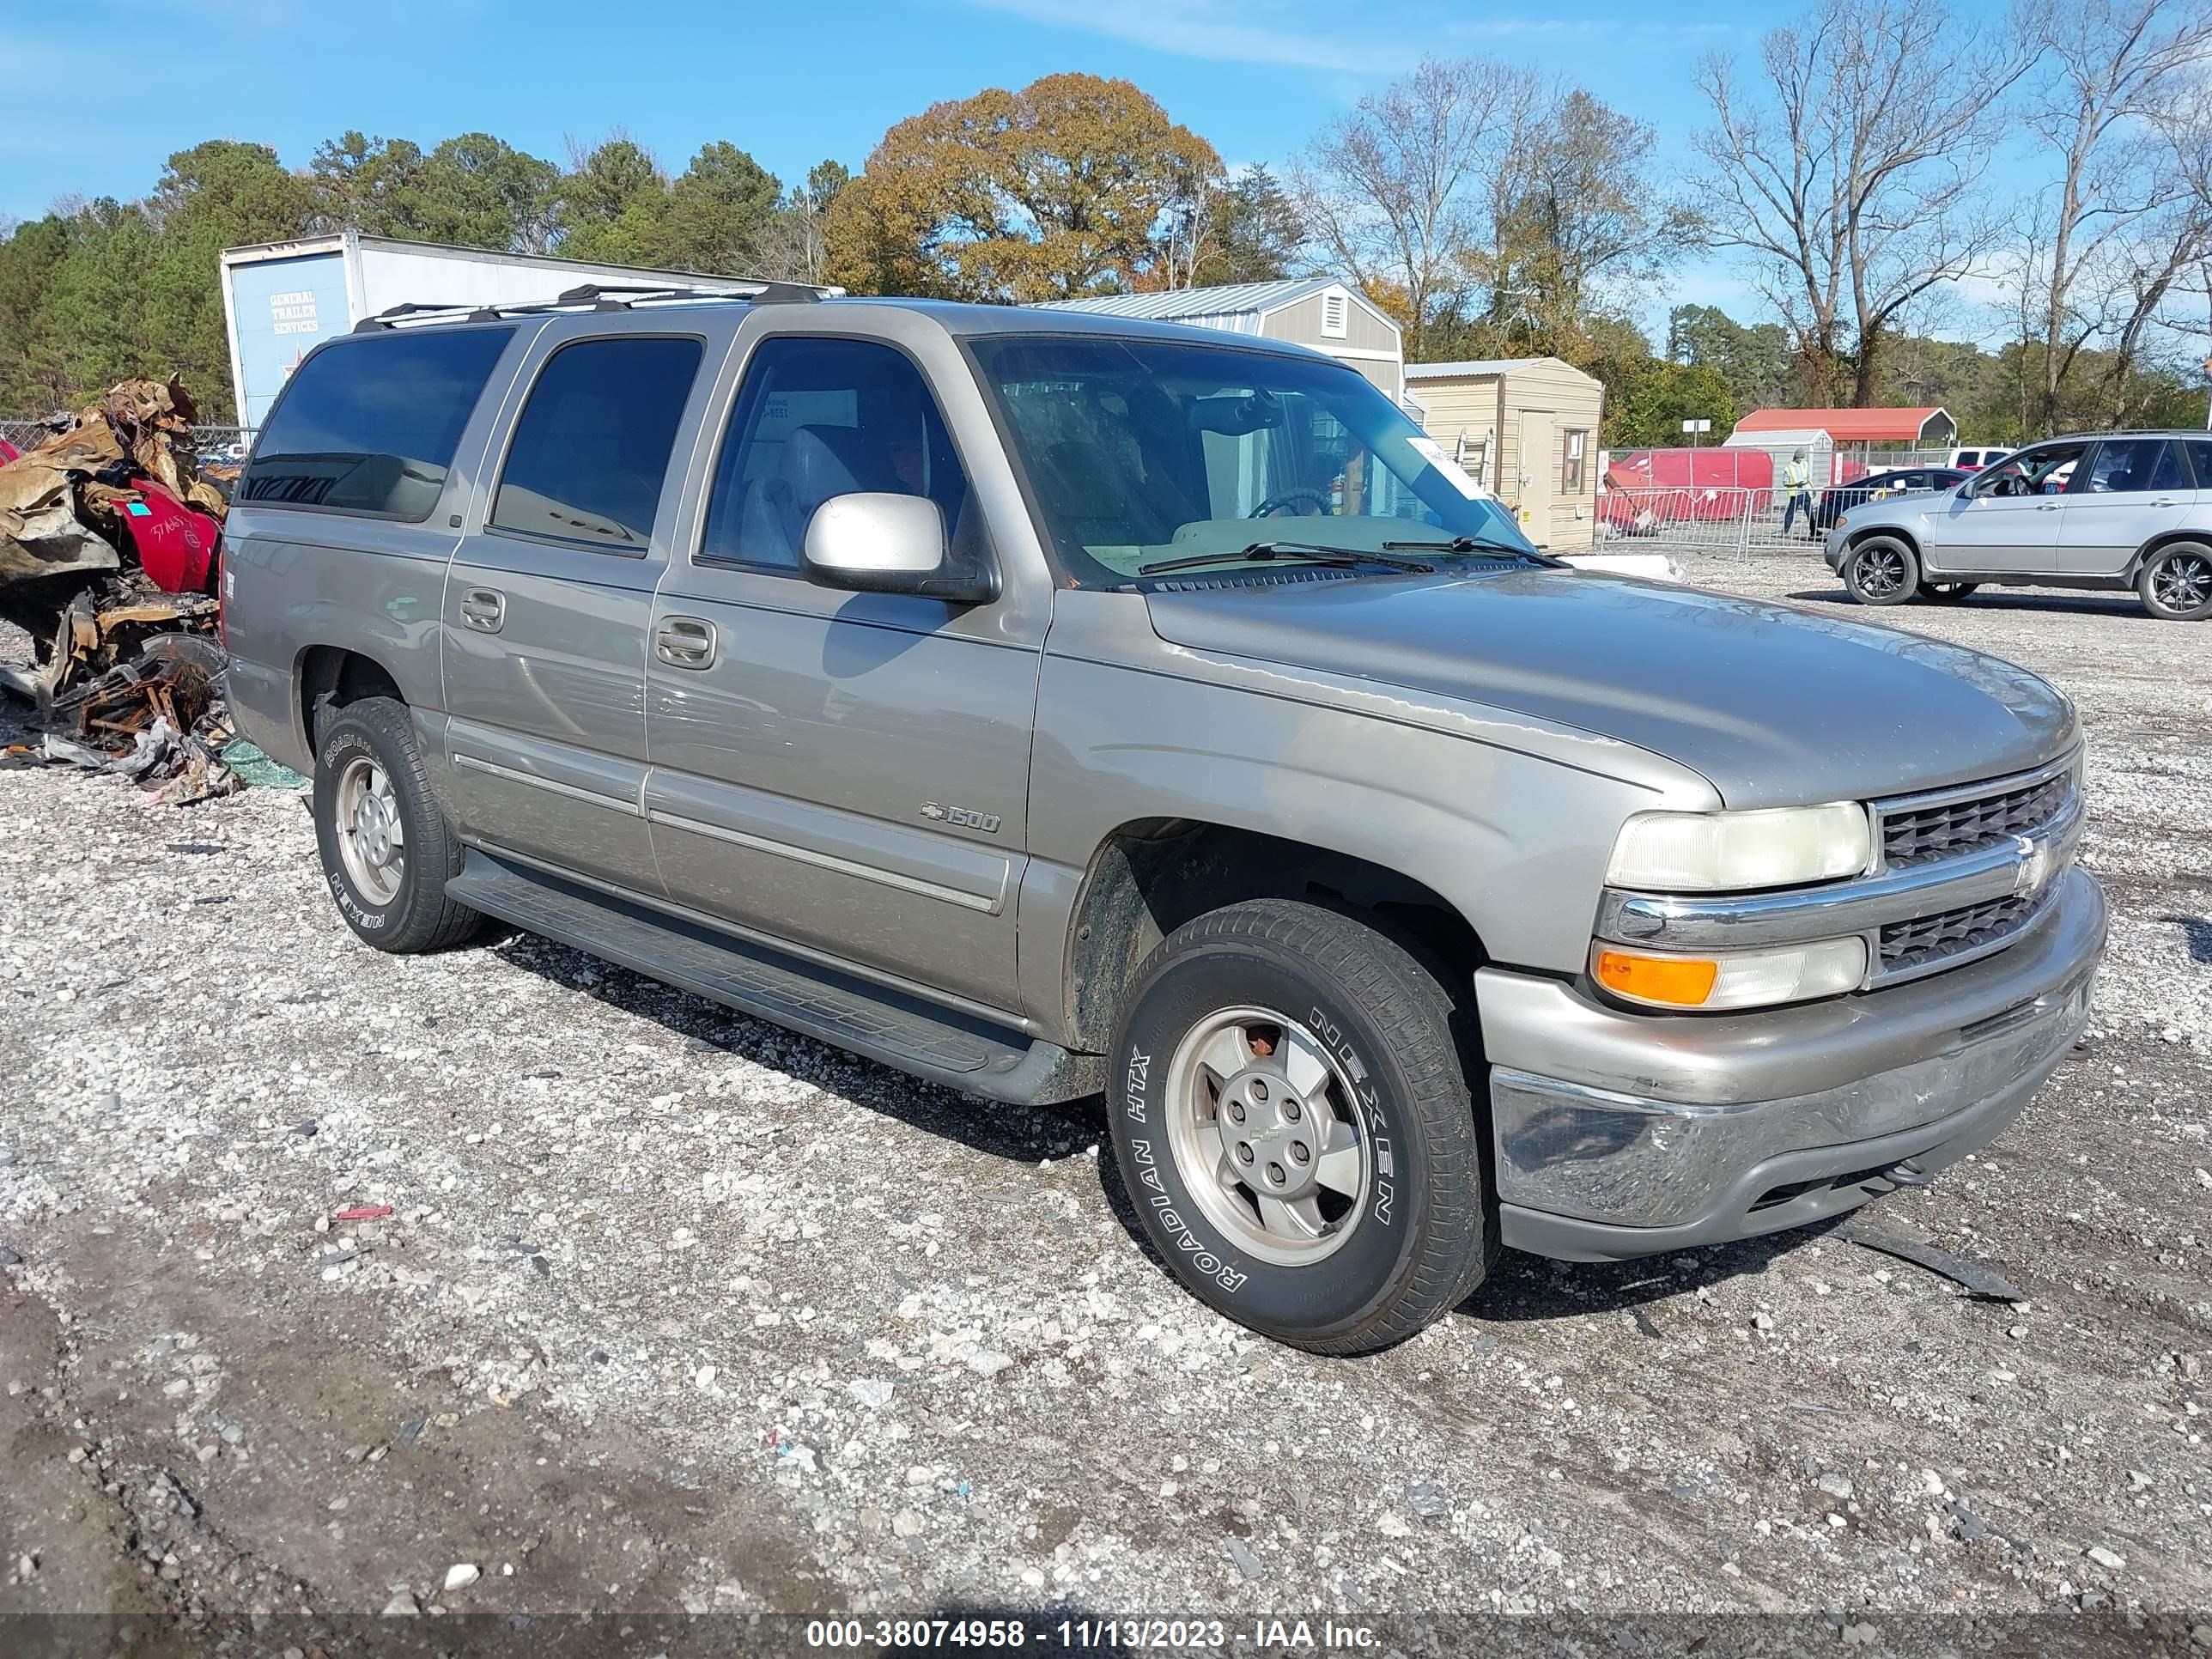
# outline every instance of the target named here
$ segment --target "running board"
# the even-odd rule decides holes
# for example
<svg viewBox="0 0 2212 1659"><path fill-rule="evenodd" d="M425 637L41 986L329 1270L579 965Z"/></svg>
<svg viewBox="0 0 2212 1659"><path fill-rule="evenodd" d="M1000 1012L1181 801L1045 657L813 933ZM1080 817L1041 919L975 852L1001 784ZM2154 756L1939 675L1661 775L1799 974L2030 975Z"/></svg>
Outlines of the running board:
<svg viewBox="0 0 2212 1659"><path fill-rule="evenodd" d="M1036 1105L1084 1098L1102 1088L1103 1066L1097 1057L1073 1054L1057 1046L725 933L471 848L461 872L446 884L448 896L473 909L769 1022L951 1088L1006 1103Z"/></svg>

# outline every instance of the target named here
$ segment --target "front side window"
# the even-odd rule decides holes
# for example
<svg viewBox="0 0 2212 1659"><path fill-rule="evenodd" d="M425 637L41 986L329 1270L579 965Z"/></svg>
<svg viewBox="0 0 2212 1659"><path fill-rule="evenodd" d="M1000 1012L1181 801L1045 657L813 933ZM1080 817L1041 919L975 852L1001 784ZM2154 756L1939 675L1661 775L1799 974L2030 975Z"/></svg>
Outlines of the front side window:
<svg viewBox="0 0 2212 1659"><path fill-rule="evenodd" d="M349 337L316 351L295 372L265 425L236 491L242 501L420 522L435 508L461 435L494 368L515 331L511 326L396 330Z"/></svg>
<svg viewBox="0 0 2212 1659"><path fill-rule="evenodd" d="M2082 488L2086 493L2095 494L2176 490L2191 487L2184 482L2179 444L2163 439L2110 440L2100 446Z"/></svg>
<svg viewBox="0 0 2212 1659"><path fill-rule="evenodd" d="M677 433L704 349L698 339L635 336L584 341L561 347L547 359L517 423L489 522L495 527L631 554L642 553L649 543Z"/></svg>
<svg viewBox="0 0 2212 1659"><path fill-rule="evenodd" d="M1096 336L995 336L976 337L970 347L1004 420L1051 543L1078 586L1120 586L1160 562L1232 555L1268 541L1379 552L1389 540L1469 541L1534 553L1508 509L1473 481L1389 399L1352 369L1332 362L1244 348ZM1453 556L1420 551L1424 562Z"/></svg>
<svg viewBox="0 0 2212 1659"><path fill-rule="evenodd" d="M1978 497L2004 497L2058 494L2065 491L2087 447L2084 443L2045 445L2019 453L1978 476L1974 494Z"/></svg>
<svg viewBox="0 0 2212 1659"><path fill-rule="evenodd" d="M869 340L778 337L763 341L752 354L718 461L699 557L799 574L806 530L817 508L832 497L854 493L892 493L927 496L938 504L956 556L961 551L968 484L936 403L915 364L895 348Z"/></svg>

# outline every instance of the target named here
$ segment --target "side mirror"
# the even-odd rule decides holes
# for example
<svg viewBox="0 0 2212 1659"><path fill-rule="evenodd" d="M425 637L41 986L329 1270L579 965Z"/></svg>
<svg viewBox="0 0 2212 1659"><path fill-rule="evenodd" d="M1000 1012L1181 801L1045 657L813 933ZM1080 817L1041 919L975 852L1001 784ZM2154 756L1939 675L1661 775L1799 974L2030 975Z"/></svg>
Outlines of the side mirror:
<svg viewBox="0 0 2212 1659"><path fill-rule="evenodd" d="M965 575L947 570L948 543L941 511L930 498L890 492L860 492L832 497L815 510L805 532L803 557L809 579L824 586L854 591L915 594L957 604L982 603L996 596L996 582L988 574Z"/></svg>

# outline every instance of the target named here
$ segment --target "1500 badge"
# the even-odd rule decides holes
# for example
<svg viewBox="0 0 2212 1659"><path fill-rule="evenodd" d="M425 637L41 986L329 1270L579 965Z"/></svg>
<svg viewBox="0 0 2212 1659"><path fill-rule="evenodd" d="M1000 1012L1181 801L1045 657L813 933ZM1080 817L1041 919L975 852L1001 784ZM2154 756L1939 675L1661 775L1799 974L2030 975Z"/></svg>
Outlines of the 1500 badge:
<svg viewBox="0 0 2212 1659"><path fill-rule="evenodd" d="M974 811L962 807L947 805L934 802L926 802L921 808L921 815L927 818L989 834L997 834L1002 822L1000 816Z"/></svg>

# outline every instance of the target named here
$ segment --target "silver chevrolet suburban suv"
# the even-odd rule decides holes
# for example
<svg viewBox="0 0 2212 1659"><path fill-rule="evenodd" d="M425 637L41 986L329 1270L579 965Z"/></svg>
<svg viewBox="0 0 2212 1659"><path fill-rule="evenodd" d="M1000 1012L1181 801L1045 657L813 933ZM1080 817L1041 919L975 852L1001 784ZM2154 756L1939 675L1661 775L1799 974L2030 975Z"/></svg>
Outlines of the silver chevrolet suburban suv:
<svg viewBox="0 0 2212 1659"><path fill-rule="evenodd" d="M233 697L246 733L314 778L313 809L328 887L356 934L392 952L456 945L489 915L983 1100L1022 1107L1103 1095L1127 1204L1170 1271L1230 1318L1316 1352L1360 1352L1416 1333L1474 1290L1504 1246L1576 1261L1632 1257L1798 1226L1929 1177L2001 1133L2082 1030L2106 921L2100 887L2078 866L2082 740L2073 708L2033 674L1967 650L1766 603L1570 568L1534 550L1506 512L1355 369L1287 344L1065 312L833 298L763 283L712 295L578 290L542 307L388 313L307 356L265 422L230 516L223 582Z"/></svg>

